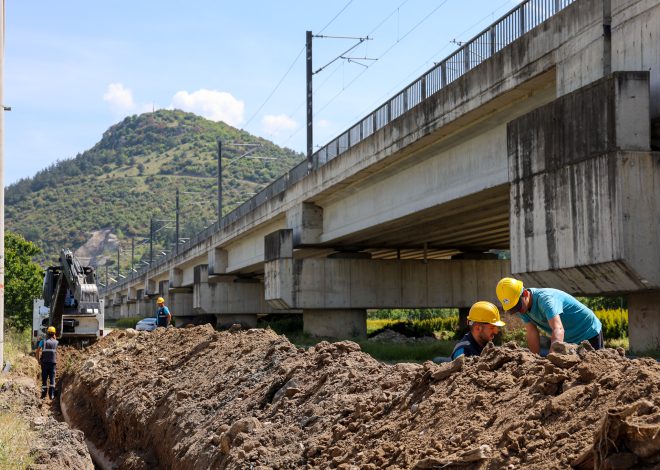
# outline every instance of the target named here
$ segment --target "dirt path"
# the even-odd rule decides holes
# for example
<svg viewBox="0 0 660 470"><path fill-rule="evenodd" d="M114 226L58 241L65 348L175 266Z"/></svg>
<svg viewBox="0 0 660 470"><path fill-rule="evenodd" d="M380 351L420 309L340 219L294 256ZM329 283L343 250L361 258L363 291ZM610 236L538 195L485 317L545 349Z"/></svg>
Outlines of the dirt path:
<svg viewBox="0 0 660 470"><path fill-rule="evenodd" d="M616 468L658 468L660 457L660 364L650 359L628 360L614 350L590 351L572 349L541 358L512 345L486 349L483 355L439 366L431 363L383 365L361 351L353 342L323 343L303 351L269 330L252 330L237 333L217 332L206 326L187 329L161 329L151 333L115 332L79 356L67 378L62 398L76 423L121 469L178 468L330 468L351 469L446 468L531 469L568 468L584 453L583 468L594 468L594 462Z"/></svg>
<svg viewBox="0 0 660 470"><path fill-rule="evenodd" d="M28 444L34 462L28 469L69 470L67 469L93 470L94 466L84 441L84 436L81 431L72 429L62 420L58 404L48 399L43 400L39 398L40 383L35 380L39 369L37 362L33 357L23 356L14 369L0 380L0 409L18 414L28 421L29 425L35 436Z"/></svg>

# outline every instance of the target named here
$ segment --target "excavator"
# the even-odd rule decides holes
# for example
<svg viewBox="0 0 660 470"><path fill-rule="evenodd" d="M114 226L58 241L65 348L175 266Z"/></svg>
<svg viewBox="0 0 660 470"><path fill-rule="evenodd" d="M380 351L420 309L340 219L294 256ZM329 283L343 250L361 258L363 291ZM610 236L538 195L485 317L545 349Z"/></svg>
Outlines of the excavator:
<svg viewBox="0 0 660 470"><path fill-rule="evenodd" d="M58 340L65 344L71 344L83 346L92 343L104 334L104 309L103 300L99 298L95 269L91 266L83 266L69 249L62 249L59 258L59 265L47 267L43 284L43 299L34 299L33 310L33 329L32 342L34 348L49 326L54 326Z"/></svg>

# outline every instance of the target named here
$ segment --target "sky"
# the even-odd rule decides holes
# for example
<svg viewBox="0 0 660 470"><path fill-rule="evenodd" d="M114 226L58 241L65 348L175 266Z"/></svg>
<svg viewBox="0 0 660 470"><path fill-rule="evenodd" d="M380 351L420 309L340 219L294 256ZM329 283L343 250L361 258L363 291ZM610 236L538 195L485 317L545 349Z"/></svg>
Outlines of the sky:
<svg viewBox="0 0 660 470"><path fill-rule="evenodd" d="M305 67L305 34L308 29L316 36L313 41L314 136L314 147L322 146L361 119L445 57L516 5L517 0L185 0L115 0L111 1L65 0L58 2L30 0L5 0L4 105L12 108L5 115L5 186L34 175L38 171L91 148L108 128L128 116L160 109L181 109L240 128L302 153L306 150ZM335 59L356 43L357 47L345 55L351 60ZM345 37L370 38L361 42Z"/></svg>

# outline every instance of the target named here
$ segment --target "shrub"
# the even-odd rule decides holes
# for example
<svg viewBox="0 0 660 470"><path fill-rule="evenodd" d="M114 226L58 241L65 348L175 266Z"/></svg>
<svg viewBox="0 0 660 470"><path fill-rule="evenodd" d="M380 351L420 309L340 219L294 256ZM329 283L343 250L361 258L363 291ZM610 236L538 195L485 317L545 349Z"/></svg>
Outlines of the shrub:
<svg viewBox="0 0 660 470"><path fill-rule="evenodd" d="M628 311L625 309L618 309L598 310L594 312L601 322L603 327L603 334L605 339L620 339L628 337Z"/></svg>

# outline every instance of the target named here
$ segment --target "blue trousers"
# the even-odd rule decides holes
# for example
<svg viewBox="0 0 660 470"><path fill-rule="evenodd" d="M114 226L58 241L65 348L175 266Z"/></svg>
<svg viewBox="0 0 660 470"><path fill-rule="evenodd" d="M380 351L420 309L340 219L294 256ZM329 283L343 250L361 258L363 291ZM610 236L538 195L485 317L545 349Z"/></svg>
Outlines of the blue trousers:
<svg viewBox="0 0 660 470"><path fill-rule="evenodd" d="M42 398L45 398L46 393L48 390L48 394L51 399L54 398L55 390L56 363L47 362L45 363L41 363L42 389ZM47 386L50 385L50 388Z"/></svg>

